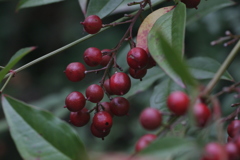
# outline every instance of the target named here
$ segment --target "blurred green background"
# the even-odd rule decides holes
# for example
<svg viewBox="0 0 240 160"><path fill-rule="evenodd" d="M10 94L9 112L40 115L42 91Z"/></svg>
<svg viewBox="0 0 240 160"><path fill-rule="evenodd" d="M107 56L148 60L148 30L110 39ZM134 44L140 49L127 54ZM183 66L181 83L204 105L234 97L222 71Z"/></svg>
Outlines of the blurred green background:
<svg viewBox="0 0 240 160"><path fill-rule="evenodd" d="M82 27L79 22L85 20L77 0L65 1L44 6L25 9L16 12L16 6L18 1L13 0L0 2L0 66L4 66L15 52L24 47L37 46L37 49L22 59L16 67L20 66L61 47L86 35ZM88 85L99 82L102 73L96 74L89 74L83 81L76 83L68 81L63 72L66 66L70 63L76 61L82 62L82 55L85 49L89 47L97 47L102 49L115 47L129 25L121 25L110 29L99 34L77 45L20 72L11 80L4 92L16 98L28 103L48 110L65 121L68 121L69 111L63 109L65 97L71 92L76 90L84 92ZM239 1L236 5L222 9L216 12L210 14L188 26L186 30L186 58L201 56L211 57L222 63L235 44L224 48L222 44L211 47L210 42L224 35L225 31L228 30L235 34L240 34L240 6ZM103 141L92 136L90 132L90 124L81 128L74 127L78 132L88 151L103 151L107 152L116 151L122 151L131 153L134 149L134 143L142 134L147 133L138 122L138 116L141 110L150 104L149 100L153 90L153 85L146 91L135 95L129 98L131 105L130 116L114 118L114 125L109 136ZM2 109L0 109L0 160L17 160L21 159L11 138L3 114ZM233 110L229 105L240 100L235 98L232 93L221 97L224 116L228 114ZM238 70L240 62L240 54L232 64L229 69L230 73L236 81L240 81L240 75ZM109 23L123 16L124 13L119 13L103 19L103 23ZM232 83L221 81L216 89L217 90ZM121 66L125 71L127 67L124 62L124 56L120 56L119 61L123 61ZM134 28L134 34L136 35L140 21L138 21ZM126 54L127 49L123 45L121 54ZM154 8L156 8L173 3L166 2ZM86 108L91 108L92 104L88 103ZM150 11L146 11L143 16L147 15Z"/></svg>

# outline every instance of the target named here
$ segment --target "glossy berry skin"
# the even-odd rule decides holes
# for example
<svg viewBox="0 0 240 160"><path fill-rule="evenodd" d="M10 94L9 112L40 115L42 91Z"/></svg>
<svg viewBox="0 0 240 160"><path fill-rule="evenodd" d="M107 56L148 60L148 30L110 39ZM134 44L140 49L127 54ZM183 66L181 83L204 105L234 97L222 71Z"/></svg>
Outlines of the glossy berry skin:
<svg viewBox="0 0 240 160"><path fill-rule="evenodd" d="M181 0L181 2L183 2L186 6L188 8L196 8L197 10L197 7L199 4L201 0Z"/></svg>
<svg viewBox="0 0 240 160"><path fill-rule="evenodd" d="M157 136L153 134L147 134L143 136L136 142L135 147L135 151L138 152L145 148L153 141L157 138Z"/></svg>
<svg viewBox="0 0 240 160"><path fill-rule="evenodd" d="M107 65L109 62L111 58L111 56L107 54L103 55L102 56L102 61L101 61L100 65L104 67L107 66ZM112 50L108 49L104 49L101 51L102 53L106 52L110 52Z"/></svg>
<svg viewBox="0 0 240 160"><path fill-rule="evenodd" d="M81 92L75 91L71 93L66 97L65 102L66 107L69 111L73 112L77 112L84 108L85 104L86 104L86 100L84 96Z"/></svg>
<svg viewBox="0 0 240 160"><path fill-rule="evenodd" d="M112 99L110 103L111 103L111 107L110 105L112 113L117 116L123 116L127 115L129 111L130 105L127 99L123 97L116 97Z"/></svg>
<svg viewBox="0 0 240 160"><path fill-rule="evenodd" d="M70 115L70 123L74 125L75 126L80 127L85 125L89 122L90 118L90 114L88 113L88 109L84 108L83 109L77 112L71 112Z"/></svg>
<svg viewBox="0 0 240 160"><path fill-rule="evenodd" d="M204 149L203 156L201 160L228 160L227 157L227 153L224 146L218 143L213 142L208 144L207 144Z"/></svg>
<svg viewBox="0 0 240 160"><path fill-rule="evenodd" d="M228 125L227 129L228 135L233 138L237 136L240 136L240 120L234 120Z"/></svg>
<svg viewBox="0 0 240 160"><path fill-rule="evenodd" d="M148 63L148 56L147 52L143 49L138 47L134 47L136 48L133 48L128 52L127 57L127 62L130 67L134 69L143 69Z"/></svg>
<svg viewBox="0 0 240 160"><path fill-rule="evenodd" d="M97 84L93 84L91 85L86 89L85 94L87 98L87 100L89 100L91 102L96 103L100 102L103 98L104 96L104 92L102 88L98 85Z"/></svg>
<svg viewBox="0 0 240 160"><path fill-rule="evenodd" d="M66 68L65 72L66 76L70 81L75 82L81 81L85 76L85 73L86 69L84 65L82 63L78 62L73 62L69 64Z"/></svg>
<svg viewBox="0 0 240 160"><path fill-rule="evenodd" d="M189 104L189 100L188 95L187 96L184 92L180 91L176 91L174 92L173 92L168 96L167 101L167 105L170 111L171 111L175 114L179 116L184 115L188 109Z"/></svg>
<svg viewBox="0 0 240 160"><path fill-rule="evenodd" d="M145 108L141 113L139 119L140 122L143 127L148 130L154 130L156 129L161 125L162 121L162 116L161 112L157 109L156 108L152 108L148 107L149 108Z"/></svg>
<svg viewBox="0 0 240 160"><path fill-rule="evenodd" d="M136 69L129 68L129 73L132 78L137 79L141 79L146 75L147 71L147 69L135 70Z"/></svg>
<svg viewBox="0 0 240 160"><path fill-rule="evenodd" d="M114 95L114 94L111 89L110 86L110 79L106 79L104 82L104 87L106 91L109 95Z"/></svg>
<svg viewBox="0 0 240 160"><path fill-rule="evenodd" d="M100 49L93 47L91 47L87 49L84 52L84 60L87 65L92 67L97 66L101 63L102 59L102 55L101 50L98 50Z"/></svg>
<svg viewBox="0 0 240 160"><path fill-rule="evenodd" d="M207 104L202 103L198 103L194 105L193 110L193 114L195 118L197 126L202 127L204 127L207 123L209 120L211 116L211 112L209 108L205 105Z"/></svg>
<svg viewBox="0 0 240 160"><path fill-rule="evenodd" d="M96 136L94 137L102 138L106 137L110 132L110 129L105 131L104 132L97 129L96 128L93 124L91 124L91 128L90 128L92 135Z"/></svg>
<svg viewBox="0 0 240 160"><path fill-rule="evenodd" d="M101 102L99 106L98 107L98 111L105 111L108 112L113 118L114 115L111 110L111 103L109 102Z"/></svg>
<svg viewBox="0 0 240 160"><path fill-rule="evenodd" d="M131 81L129 77L126 73L120 72L118 72L111 76L111 77L109 82L111 91L114 93L112 94L119 95L123 95L127 93L130 89L131 85Z"/></svg>
<svg viewBox="0 0 240 160"><path fill-rule="evenodd" d="M80 22L84 27L85 31L90 34L94 34L98 32L99 32L102 27L102 20L96 15L91 15L87 17L84 21L85 22Z"/></svg>
<svg viewBox="0 0 240 160"><path fill-rule="evenodd" d="M101 112L98 112L94 115L93 120L93 122L92 122L95 128L100 131L104 131L102 132L109 130L112 126L112 117L108 112L104 111L99 111Z"/></svg>
<svg viewBox="0 0 240 160"><path fill-rule="evenodd" d="M225 145L225 147L228 157L228 160L239 160L240 156L240 152L239 152L236 144L232 142L228 143Z"/></svg>

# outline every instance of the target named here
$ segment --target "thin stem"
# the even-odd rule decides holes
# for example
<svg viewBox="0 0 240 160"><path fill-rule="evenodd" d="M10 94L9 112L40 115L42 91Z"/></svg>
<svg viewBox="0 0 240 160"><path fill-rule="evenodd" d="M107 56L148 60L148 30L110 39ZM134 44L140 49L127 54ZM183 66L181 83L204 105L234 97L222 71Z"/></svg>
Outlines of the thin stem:
<svg viewBox="0 0 240 160"><path fill-rule="evenodd" d="M101 71L106 69L108 67L104 67L99 69L93 70L91 70L85 71L85 74L88 74L89 73Z"/></svg>
<svg viewBox="0 0 240 160"><path fill-rule="evenodd" d="M228 56L225 60L224 62L219 69L213 78L208 84L206 88L205 88L203 92L203 96L205 96L209 95L212 90L219 80L222 75L226 70L229 66L233 60L234 58L240 50L240 41L238 41L238 42Z"/></svg>
<svg viewBox="0 0 240 160"><path fill-rule="evenodd" d="M0 95L1 94L9 82L12 77L13 77L14 73L10 73L10 75L4 84L0 91Z"/></svg>

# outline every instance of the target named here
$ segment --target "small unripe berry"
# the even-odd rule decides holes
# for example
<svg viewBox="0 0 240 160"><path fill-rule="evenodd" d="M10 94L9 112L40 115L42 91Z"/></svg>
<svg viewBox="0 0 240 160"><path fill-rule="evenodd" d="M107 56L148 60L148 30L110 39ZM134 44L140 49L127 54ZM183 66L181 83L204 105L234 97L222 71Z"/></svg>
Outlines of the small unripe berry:
<svg viewBox="0 0 240 160"><path fill-rule="evenodd" d="M86 101L85 97L84 96L81 92L75 91L71 93L66 97L65 102L66 107L69 111L74 112L80 111L80 110L84 108Z"/></svg>
<svg viewBox="0 0 240 160"><path fill-rule="evenodd" d="M100 49L93 47L91 47L87 49L84 52L84 60L87 65L92 67L96 66L100 64L102 60L102 54Z"/></svg>
<svg viewBox="0 0 240 160"><path fill-rule="evenodd" d="M87 17L84 21L85 22L80 22L84 27L85 31L90 34L94 34L98 32L99 32L102 27L102 20L96 15L91 15Z"/></svg>
<svg viewBox="0 0 240 160"><path fill-rule="evenodd" d="M88 109L84 108L83 109L77 112L71 112L70 115L70 123L71 123L75 126L80 127L85 125L89 122L90 118L90 114L88 113Z"/></svg>
<svg viewBox="0 0 240 160"><path fill-rule="evenodd" d="M85 76L85 73L86 69L84 65L82 63L78 62L73 62L69 64L66 68L65 73L68 79L73 82L81 81Z"/></svg>
<svg viewBox="0 0 240 160"><path fill-rule="evenodd" d="M109 84L110 84L110 88L112 92L116 95L123 95L127 93L130 89L131 85L131 81L129 77L126 73L120 72L119 72L115 73L115 74L111 76Z"/></svg>
<svg viewBox="0 0 240 160"><path fill-rule="evenodd" d="M128 101L128 100L123 97L116 97L112 99L111 102L111 107L110 105L112 113L117 116L123 116L127 115L129 111L130 105Z"/></svg>
<svg viewBox="0 0 240 160"><path fill-rule="evenodd" d="M232 122L228 125L227 130L229 136L233 138L237 136L240 136L240 120L232 120L234 121L230 121Z"/></svg>
<svg viewBox="0 0 240 160"><path fill-rule="evenodd" d="M138 152L145 148L153 141L157 138L157 136L153 134L147 134L143 136L136 142L135 147L135 151Z"/></svg>
<svg viewBox="0 0 240 160"><path fill-rule="evenodd" d="M174 91L176 92L173 92L168 96L167 101L167 105L170 111L171 111L175 114L179 116L185 114L188 109L189 103L189 99L187 95L183 92L179 91Z"/></svg>
<svg viewBox="0 0 240 160"><path fill-rule="evenodd" d="M100 131L104 131L102 132L109 130L112 126L112 117L108 112L104 111L99 111L101 112L98 112L94 115L93 120L93 122L92 122L95 128L99 130Z"/></svg>
<svg viewBox="0 0 240 160"><path fill-rule="evenodd" d="M203 103L198 103L194 105L193 110L193 114L195 118L197 126L202 127L204 127L207 123L209 120L211 116L211 112L209 108Z"/></svg>
<svg viewBox="0 0 240 160"><path fill-rule="evenodd" d="M91 85L87 88L85 92L87 99L88 100L91 102L96 103L100 102L103 98L104 96L104 92L102 88L98 85L97 84L93 84Z"/></svg>
<svg viewBox="0 0 240 160"><path fill-rule="evenodd" d="M147 52L143 49L138 47L134 47L136 48L133 48L128 52L127 57L127 62L130 67L134 69L142 69L147 66L148 60L148 56Z"/></svg>
<svg viewBox="0 0 240 160"><path fill-rule="evenodd" d="M146 108L141 112L140 117L139 119L141 124L145 129L150 130L154 130L156 129L161 125L162 121L162 116L161 112L157 109L156 108L152 108L148 107L149 108Z"/></svg>

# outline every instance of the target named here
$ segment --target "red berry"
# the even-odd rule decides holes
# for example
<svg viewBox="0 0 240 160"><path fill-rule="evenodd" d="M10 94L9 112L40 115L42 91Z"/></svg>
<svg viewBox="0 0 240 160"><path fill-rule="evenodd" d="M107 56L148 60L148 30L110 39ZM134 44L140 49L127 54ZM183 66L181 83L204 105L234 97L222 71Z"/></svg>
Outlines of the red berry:
<svg viewBox="0 0 240 160"><path fill-rule="evenodd" d="M99 111L103 111L102 110L107 112L113 117L114 114L112 113L111 108L111 103L109 102L101 102L98 108Z"/></svg>
<svg viewBox="0 0 240 160"><path fill-rule="evenodd" d="M111 76L110 80L109 84L110 82L110 88L112 92L116 95L122 95L126 94L129 90L131 86L131 81L129 77L126 73L120 72L119 72L115 73L115 74Z"/></svg>
<svg viewBox="0 0 240 160"><path fill-rule="evenodd" d="M102 27L102 20L96 15L91 15L87 17L84 21L85 22L80 22L84 27L85 31L90 34L94 34L98 32L99 32Z"/></svg>
<svg viewBox="0 0 240 160"><path fill-rule="evenodd" d="M100 64L100 65L104 67L107 66L107 65L109 62L111 58L112 57L108 54L104 54L106 55L102 55L102 60ZM108 49L104 49L100 52L104 53L102 52L109 52L112 50Z"/></svg>
<svg viewBox="0 0 240 160"><path fill-rule="evenodd" d="M197 126L202 127L204 127L206 125L210 118L211 114L211 112L209 108L203 103L197 103L195 106L194 104L193 113L195 117Z"/></svg>
<svg viewBox="0 0 240 160"><path fill-rule="evenodd" d="M88 109L84 108L83 109L77 112L71 112L70 115L70 123L71 123L76 126L79 127L86 125L89 121L90 119L90 114L88 113Z"/></svg>
<svg viewBox="0 0 240 160"><path fill-rule="evenodd" d="M187 95L183 92L179 91L174 91L176 92L173 92L168 96L167 101L167 105L169 109L170 110L175 114L179 116L185 114L188 109L189 103L189 99Z"/></svg>
<svg viewBox="0 0 240 160"><path fill-rule="evenodd" d="M123 97L116 97L112 99L111 102L111 107L110 105L112 113L117 116L122 116L127 115L130 107L130 105L128 101L128 100Z"/></svg>
<svg viewBox="0 0 240 160"><path fill-rule="evenodd" d="M110 86L110 79L106 79L104 82L104 87L106 91L109 95L113 95L114 94L111 89Z"/></svg>
<svg viewBox="0 0 240 160"><path fill-rule="evenodd" d="M127 62L130 67L134 69L142 69L147 65L148 61L148 56L147 52L143 49L138 47L134 47L136 48L133 48L128 52L127 57Z"/></svg>
<svg viewBox="0 0 240 160"><path fill-rule="evenodd" d="M91 102L96 103L100 102L103 98L104 96L104 92L102 88L98 85L97 84L93 84L91 85L87 88L85 92L87 99L88 100Z"/></svg>
<svg viewBox="0 0 240 160"><path fill-rule="evenodd" d="M199 4L201 0L181 0L181 2L183 2L186 6L188 8L196 8L197 10L197 7Z"/></svg>
<svg viewBox="0 0 240 160"><path fill-rule="evenodd" d="M109 130L112 126L112 117L108 112L104 111L99 111L101 112L98 112L94 115L93 120L93 124L96 129L100 131L104 131L102 132Z"/></svg>
<svg viewBox="0 0 240 160"><path fill-rule="evenodd" d="M234 143L235 143L238 149L238 151L240 151L240 136L238 136L238 138L237 136L235 140L234 138ZM240 156L240 152L237 153L239 153L239 157Z"/></svg>
<svg viewBox="0 0 240 160"><path fill-rule="evenodd" d="M161 125L162 121L162 116L161 112L157 109L155 108L151 108L149 107L145 109L141 112L140 117L139 119L141 124L145 129L150 130L154 130L156 129Z"/></svg>
<svg viewBox="0 0 240 160"><path fill-rule="evenodd" d="M157 138L157 136L153 134L147 134L143 136L137 141L137 142L135 146L135 151L138 152L145 148L153 141Z"/></svg>
<svg viewBox="0 0 240 160"><path fill-rule="evenodd" d="M228 125L227 130L229 136L233 138L240 135L240 120L232 120L234 121L230 121L232 122Z"/></svg>
<svg viewBox="0 0 240 160"><path fill-rule="evenodd" d="M132 78L137 79L141 79L146 75L147 71L147 69L136 70L131 68L129 68L129 74L130 74Z"/></svg>
<svg viewBox="0 0 240 160"><path fill-rule="evenodd" d="M96 128L92 123L91 126L91 132L95 137L102 138L106 137L110 132L110 128L109 130L101 131L100 131L97 129Z"/></svg>
<svg viewBox="0 0 240 160"><path fill-rule="evenodd" d="M101 50L98 50L100 49L93 47L91 47L87 49L84 52L84 60L86 64L92 67L96 66L100 64L102 60L102 55Z"/></svg>
<svg viewBox="0 0 240 160"><path fill-rule="evenodd" d="M69 111L74 112L81 111L79 110L83 109L86 103L86 100L84 96L81 92L79 92L75 91L71 93L66 97L65 102L66 107Z"/></svg>
<svg viewBox="0 0 240 160"><path fill-rule="evenodd" d="M148 63L146 67L145 68L145 69L149 69L155 66L156 66L156 62L155 61L149 53L148 55L149 59L148 57Z"/></svg>
<svg viewBox="0 0 240 160"><path fill-rule="evenodd" d="M232 142L228 143L225 145L225 147L228 157L229 160L239 160L240 156L239 157L240 153L240 152L239 152L236 144Z"/></svg>
<svg viewBox="0 0 240 160"><path fill-rule="evenodd" d="M217 143L214 142L210 143L205 146L203 156L201 160L227 160L227 153L224 147L223 145L222 147L222 145L218 143Z"/></svg>
<svg viewBox="0 0 240 160"><path fill-rule="evenodd" d="M86 69L84 65L82 63L78 62L72 62L74 63L70 63L66 68L65 73L68 79L71 81L75 82L80 81L85 77L85 73Z"/></svg>

